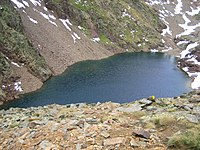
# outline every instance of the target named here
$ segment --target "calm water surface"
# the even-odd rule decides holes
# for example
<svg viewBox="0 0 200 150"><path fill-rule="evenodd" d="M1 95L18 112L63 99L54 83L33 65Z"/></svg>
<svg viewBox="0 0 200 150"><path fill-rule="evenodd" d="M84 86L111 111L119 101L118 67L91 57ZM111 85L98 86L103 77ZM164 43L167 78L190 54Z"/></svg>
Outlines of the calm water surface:
<svg viewBox="0 0 200 150"><path fill-rule="evenodd" d="M175 58L161 53L145 53L141 52L139 53L126 53L113 56L109 58L97 61L85 61L74 64L61 75L48 80L40 90L27 94L22 97L19 100L5 104L2 108L16 107L20 107L41 106L54 103L60 104L79 103L84 102L89 103L110 101L122 103L129 102L145 97L153 95L157 97L170 97L177 96L185 92L191 91L190 85L191 83L191 79L187 77L188 76L176 67L177 63Z"/></svg>

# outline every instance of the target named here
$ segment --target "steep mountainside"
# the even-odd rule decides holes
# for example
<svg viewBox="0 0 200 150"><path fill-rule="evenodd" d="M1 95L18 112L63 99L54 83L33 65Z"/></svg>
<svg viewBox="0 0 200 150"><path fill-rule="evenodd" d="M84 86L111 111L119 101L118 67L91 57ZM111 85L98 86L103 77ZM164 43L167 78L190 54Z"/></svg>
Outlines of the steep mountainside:
<svg viewBox="0 0 200 150"><path fill-rule="evenodd" d="M45 61L41 56L32 46L28 39L24 36L23 31L23 27L20 16L17 12L13 7L9 1L5 0L0 1L0 63L0 84L2 88L0 90L0 100L9 99L13 99L12 95L14 95L18 92L22 92L21 86L20 77L15 71L14 67L17 66L21 68L26 69L25 73L28 74L33 75L42 81L46 80L51 76L51 72L49 68L46 64Z"/></svg>
<svg viewBox="0 0 200 150"><path fill-rule="evenodd" d="M1 47L0 52L2 73L0 82L1 86L1 100L12 99L20 93L24 93L29 92L41 87L42 83L52 75L57 75L61 73L70 65L81 60L92 59L100 59L120 52L148 50L162 46L160 33L165 26L160 20L156 11L144 3L144 1L132 1L126 0L110 1L104 0L100 1L50 0L10 0L1 0L0 5L1 10L0 19L0 43Z"/></svg>
<svg viewBox="0 0 200 150"><path fill-rule="evenodd" d="M118 0L114 1L108 0L99 0L89 1L82 0L78 1L72 0L58 0L60 1L52 0L44 0L48 8L56 12L56 13L60 18L64 18L69 17L76 25L80 26L84 33L92 38L99 38L100 41L109 48L114 51L121 48L131 51L135 51L146 50L157 47L161 37L160 33L165 26L164 25L159 18L155 10L150 7L143 2L145 1L140 1L136 0L132 1L128 0Z"/></svg>

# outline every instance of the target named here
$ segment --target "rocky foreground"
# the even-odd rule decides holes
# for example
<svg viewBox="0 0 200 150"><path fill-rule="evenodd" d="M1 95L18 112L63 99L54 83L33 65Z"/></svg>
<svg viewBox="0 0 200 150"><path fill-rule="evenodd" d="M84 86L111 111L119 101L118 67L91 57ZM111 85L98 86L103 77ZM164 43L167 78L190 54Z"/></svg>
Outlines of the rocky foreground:
<svg viewBox="0 0 200 150"><path fill-rule="evenodd" d="M79 149L92 150L96 150L117 149L121 150L138 149L153 149L160 150L169 148L170 149L199 149L199 141L200 135L199 131L200 111L200 91L194 91L188 94L185 94L179 97L171 98L162 98L154 99L153 97L146 99L142 99L132 103L126 104L112 103L112 102L92 104L51 105L42 107L20 108L11 108L8 110L0 110L0 149L6 150L29 149L43 149L47 150L54 149L81 150Z"/></svg>

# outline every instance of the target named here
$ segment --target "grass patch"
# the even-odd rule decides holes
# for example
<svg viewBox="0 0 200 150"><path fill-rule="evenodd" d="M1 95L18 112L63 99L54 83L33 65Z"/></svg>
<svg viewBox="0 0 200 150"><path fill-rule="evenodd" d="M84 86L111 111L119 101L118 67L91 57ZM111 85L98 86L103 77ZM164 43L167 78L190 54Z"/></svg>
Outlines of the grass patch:
<svg viewBox="0 0 200 150"><path fill-rule="evenodd" d="M168 148L173 149L190 150L188 149L193 150L200 150L200 128L194 128L189 130L188 130L185 132L181 134L174 135L168 142Z"/></svg>
<svg viewBox="0 0 200 150"><path fill-rule="evenodd" d="M102 35L99 36L100 39L102 43L109 44L111 44L111 42L109 38L107 38L107 36L102 34Z"/></svg>
<svg viewBox="0 0 200 150"><path fill-rule="evenodd" d="M141 118L142 117L146 115L146 112L142 111L135 111L137 112L129 113L124 112L123 115L125 115L132 119L136 119L136 120Z"/></svg>
<svg viewBox="0 0 200 150"><path fill-rule="evenodd" d="M153 122L156 126L156 127L169 126L174 125L177 121L175 117L169 114L162 114L160 115L156 115L155 118L154 116L152 120Z"/></svg>

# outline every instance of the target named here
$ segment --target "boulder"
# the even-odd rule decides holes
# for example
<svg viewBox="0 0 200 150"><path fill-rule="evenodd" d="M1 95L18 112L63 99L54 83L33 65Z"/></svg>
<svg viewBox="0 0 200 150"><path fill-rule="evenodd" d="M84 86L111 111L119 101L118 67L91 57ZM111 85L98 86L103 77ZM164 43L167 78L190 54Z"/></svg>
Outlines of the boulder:
<svg viewBox="0 0 200 150"><path fill-rule="evenodd" d="M150 133L149 132L142 129L138 130L134 130L133 132L133 135L139 137L148 139L149 137L150 139Z"/></svg>

